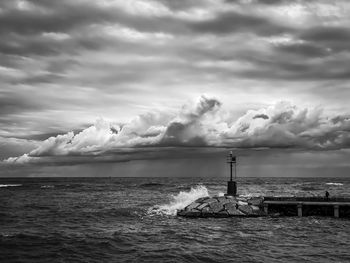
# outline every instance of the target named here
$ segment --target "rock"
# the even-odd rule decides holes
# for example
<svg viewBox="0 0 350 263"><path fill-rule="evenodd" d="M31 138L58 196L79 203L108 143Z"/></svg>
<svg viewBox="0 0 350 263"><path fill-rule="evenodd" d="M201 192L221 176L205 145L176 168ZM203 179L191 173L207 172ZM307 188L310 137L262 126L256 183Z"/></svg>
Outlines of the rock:
<svg viewBox="0 0 350 263"><path fill-rule="evenodd" d="M263 200L263 198L261 197L255 197L251 198L249 201L248 199L248 204L249 204L256 206L260 206L262 204Z"/></svg>
<svg viewBox="0 0 350 263"><path fill-rule="evenodd" d="M189 217L199 217L201 216L201 212L197 210L191 210L189 211L185 211L185 212L184 216Z"/></svg>
<svg viewBox="0 0 350 263"><path fill-rule="evenodd" d="M234 209L230 210L227 211L230 216L247 216L245 214L238 210Z"/></svg>
<svg viewBox="0 0 350 263"><path fill-rule="evenodd" d="M260 211L260 208L257 206L253 205L249 206L251 207L253 211Z"/></svg>
<svg viewBox="0 0 350 263"><path fill-rule="evenodd" d="M195 208L196 208L202 204L194 202L192 203L185 208L185 210L191 210Z"/></svg>
<svg viewBox="0 0 350 263"><path fill-rule="evenodd" d="M225 205L225 208L227 212L230 216L241 216L245 214L243 213L237 209L236 208L236 204L232 203L229 203Z"/></svg>
<svg viewBox="0 0 350 263"><path fill-rule="evenodd" d="M225 209L224 208L224 207L222 203L211 203L209 206L210 210L214 213L217 213Z"/></svg>
<svg viewBox="0 0 350 263"><path fill-rule="evenodd" d="M204 217L212 217L213 215L212 211L210 209L208 205L207 207L203 208L201 212L201 215Z"/></svg>
<svg viewBox="0 0 350 263"><path fill-rule="evenodd" d="M242 212L247 215L253 215L253 208L252 210L251 206L247 205L242 205L237 208Z"/></svg>
<svg viewBox="0 0 350 263"><path fill-rule="evenodd" d="M228 212L223 210L224 211L221 211L216 214L215 215L215 216L220 217L228 217L229 216Z"/></svg>
<svg viewBox="0 0 350 263"><path fill-rule="evenodd" d="M228 199L224 196L222 196L215 198L219 201L217 202L226 202L227 200Z"/></svg>
<svg viewBox="0 0 350 263"><path fill-rule="evenodd" d="M196 208L196 209L201 210L206 207L210 205L207 203L202 203L201 205Z"/></svg>
<svg viewBox="0 0 350 263"><path fill-rule="evenodd" d="M177 215L187 217L220 217L243 216L266 216L266 213L259 206L263 199L261 198L253 198L247 201L246 199L227 196L220 196L211 198L207 197L199 198L194 202L190 204L184 209L178 210Z"/></svg>
<svg viewBox="0 0 350 263"><path fill-rule="evenodd" d="M209 204L211 203L215 203L219 201L215 198L210 198L204 201Z"/></svg>
<svg viewBox="0 0 350 263"><path fill-rule="evenodd" d="M227 202L225 203L232 203L236 204L237 202L237 200L232 198L230 198L226 200Z"/></svg>
<svg viewBox="0 0 350 263"><path fill-rule="evenodd" d="M236 200L234 199L229 198L229 199L225 197L219 197L217 198L219 202L223 205L224 205L231 202L236 202Z"/></svg>
<svg viewBox="0 0 350 263"><path fill-rule="evenodd" d="M238 205L240 206L244 206L249 204L247 202L239 201L238 200Z"/></svg>
<svg viewBox="0 0 350 263"><path fill-rule="evenodd" d="M201 203L205 202L207 199L211 199L208 197L202 197L198 199L194 202Z"/></svg>
<svg viewBox="0 0 350 263"><path fill-rule="evenodd" d="M226 210L231 209L237 209L236 206L236 204L234 203L226 203L228 204L224 204L226 205L224 206Z"/></svg>

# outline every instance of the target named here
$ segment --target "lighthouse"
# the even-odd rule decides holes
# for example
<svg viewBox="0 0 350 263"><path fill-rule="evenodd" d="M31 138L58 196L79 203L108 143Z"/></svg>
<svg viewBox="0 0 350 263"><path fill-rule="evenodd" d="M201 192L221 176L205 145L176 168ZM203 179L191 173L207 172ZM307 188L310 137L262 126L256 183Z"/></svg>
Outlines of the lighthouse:
<svg viewBox="0 0 350 263"><path fill-rule="evenodd" d="M236 161L236 156L233 156L233 154L231 150L229 154L227 157L227 163L231 164L230 165L230 181L227 182L227 192L226 196L237 196L237 184L236 180L237 180L236 166L237 162ZM234 181L233 178L233 164L234 166Z"/></svg>

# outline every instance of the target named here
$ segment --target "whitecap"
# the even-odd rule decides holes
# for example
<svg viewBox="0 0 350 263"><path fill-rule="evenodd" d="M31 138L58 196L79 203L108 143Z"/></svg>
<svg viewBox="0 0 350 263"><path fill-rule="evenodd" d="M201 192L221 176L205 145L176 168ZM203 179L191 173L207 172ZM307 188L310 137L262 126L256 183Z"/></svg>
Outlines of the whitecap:
<svg viewBox="0 0 350 263"><path fill-rule="evenodd" d="M340 183L336 183L330 182L325 184L328 185L332 185L337 186L341 186L344 184Z"/></svg>
<svg viewBox="0 0 350 263"><path fill-rule="evenodd" d="M6 188L7 187L15 187L22 186L22 184L0 184L0 187Z"/></svg>

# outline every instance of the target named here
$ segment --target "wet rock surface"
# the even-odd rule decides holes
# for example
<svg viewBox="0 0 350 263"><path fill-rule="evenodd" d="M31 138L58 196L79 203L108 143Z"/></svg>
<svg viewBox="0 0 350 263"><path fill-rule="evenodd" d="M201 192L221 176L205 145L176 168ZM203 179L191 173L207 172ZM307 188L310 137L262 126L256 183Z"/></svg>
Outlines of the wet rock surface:
<svg viewBox="0 0 350 263"><path fill-rule="evenodd" d="M198 199L183 209L179 210L176 215L186 217L249 217L266 216L266 214L263 210L263 197L246 198L242 197L224 196L218 197L203 197Z"/></svg>

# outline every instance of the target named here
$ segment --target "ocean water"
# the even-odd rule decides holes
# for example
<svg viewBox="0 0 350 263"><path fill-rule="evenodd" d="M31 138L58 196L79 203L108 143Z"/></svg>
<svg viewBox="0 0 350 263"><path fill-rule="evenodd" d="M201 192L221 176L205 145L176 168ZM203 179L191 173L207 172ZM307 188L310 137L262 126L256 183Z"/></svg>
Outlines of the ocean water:
<svg viewBox="0 0 350 263"><path fill-rule="evenodd" d="M176 209L182 208L197 198L208 195L222 195L226 189L225 178L14 178L10 179L0 178L0 262L238 262L350 262L350 220L323 217L239 218L204 218L192 219L176 217ZM239 194L249 196L271 195L280 196L323 196L326 189L333 196L350 197L350 178L239 178Z"/></svg>

